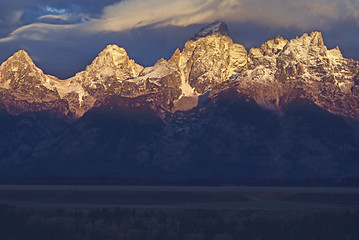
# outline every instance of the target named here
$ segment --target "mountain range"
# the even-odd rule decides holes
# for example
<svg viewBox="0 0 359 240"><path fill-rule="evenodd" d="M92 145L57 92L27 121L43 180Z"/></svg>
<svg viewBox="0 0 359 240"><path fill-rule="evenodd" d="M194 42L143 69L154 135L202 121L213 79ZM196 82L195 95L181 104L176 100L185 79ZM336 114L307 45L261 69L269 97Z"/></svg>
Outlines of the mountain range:
<svg viewBox="0 0 359 240"><path fill-rule="evenodd" d="M281 179L332 178L359 177L359 62L343 57L338 47L328 50L319 31L289 40L279 36L247 51L243 45L233 43L225 23L215 22L202 29L186 43L182 50L177 49L169 60L161 59L153 66L145 68L129 58L125 49L109 44L85 70L68 79L62 80L46 74L36 66L28 54L21 49L0 65L0 174L1 178L18 177L116 177L129 180L178 181L196 179L230 181L234 179Z"/></svg>

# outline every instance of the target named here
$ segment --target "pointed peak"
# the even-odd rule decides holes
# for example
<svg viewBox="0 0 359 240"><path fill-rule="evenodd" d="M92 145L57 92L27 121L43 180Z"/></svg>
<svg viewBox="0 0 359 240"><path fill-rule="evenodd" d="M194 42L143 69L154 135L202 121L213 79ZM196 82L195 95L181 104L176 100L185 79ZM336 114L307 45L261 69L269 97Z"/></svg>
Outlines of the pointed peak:
<svg viewBox="0 0 359 240"><path fill-rule="evenodd" d="M314 31L316 32L312 32L310 36L312 39L311 43L314 45L319 46L323 46L324 44L324 42L323 37L321 32Z"/></svg>
<svg viewBox="0 0 359 240"><path fill-rule="evenodd" d="M324 46L324 42L323 38L322 33L318 31L314 31L309 35L306 33L303 34L299 39L306 42L310 43L312 45L317 46L319 47Z"/></svg>
<svg viewBox="0 0 359 240"><path fill-rule="evenodd" d="M95 72L100 73L104 76L114 76L118 79L124 80L127 79L137 77L143 69L143 67L135 62L133 59L130 59L125 49L116 45L112 44L106 46L103 51L99 53L99 55L95 58L91 64L87 66L85 72Z"/></svg>
<svg viewBox="0 0 359 240"><path fill-rule="evenodd" d="M106 46L103 51L101 51L91 65L96 66L100 65L115 64L116 66L121 64L130 60L128 55L125 49L113 44Z"/></svg>
<svg viewBox="0 0 359 240"><path fill-rule="evenodd" d="M32 60L28 53L24 50L20 50L18 51L15 53L14 53L12 57L21 61L28 61L32 62Z"/></svg>
<svg viewBox="0 0 359 240"><path fill-rule="evenodd" d="M29 55L25 50L20 50L16 52L4 62L2 63L5 64L14 64L12 63L16 62L16 64L29 65L35 65L32 59Z"/></svg>
<svg viewBox="0 0 359 240"><path fill-rule="evenodd" d="M107 53L119 55L126 55L127 57L127 53L125 49L118 46L114 44L109 44L111 45L107 45L105 48L100 54L103 53Z"/></svg>
<svg viewBox="0 0 359 240"><path fill-rule="evenodd" d="M336 46L336 47L328 51L328 54L330 58L335 59L342 59L343 57L341 52L338 46Z"/></svg>
<svg viewBox="0 0 359 240"><path fill-rule="evenodd" d="M318 31L313 31L310 35L310 37L315 38L322 38L322 33Z"/></svg>
<svg viewBox="0 0 359 240"><path fill-rule="evenodd" d="M223 22L216 21L216 22L210 24L200 30L191 40L194 41L198 40L198 39L206 37L213 34L220 34L224 36L229 36L228 28L226 24Z"/></svg>
<svg viewBox="0 0 359 240"><path fill-rule="evenodd" d="M14 52L14 56L29 56L27 52L24 50L20 50L15 53Z"/></svg>
<svg viewBox="0 0 359 240"><path fill-rule="evenodd" d="M304 39L311 38L309 39L318 38L322 38L322 33L317 31L314 31L309 34L307 33L303 33L302 36L299 37L299 39Z"/></svg>
<svg viewBox="0 0 359 240"><path fill-rule="evenodd" d="M180 49L177 48L170 59L169 58L168 63L172 64L176 64L174 65L178 64L179 59L181 55L181 53Z"/></svg>

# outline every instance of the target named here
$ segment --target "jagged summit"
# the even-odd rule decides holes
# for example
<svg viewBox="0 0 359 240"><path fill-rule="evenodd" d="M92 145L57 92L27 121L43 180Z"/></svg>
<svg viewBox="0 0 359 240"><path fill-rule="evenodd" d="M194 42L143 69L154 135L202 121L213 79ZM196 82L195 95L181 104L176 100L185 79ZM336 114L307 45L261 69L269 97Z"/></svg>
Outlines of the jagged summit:
<svg viewBox="0 0 359 240"><path fill-rule="evenodd" d="M98 57L93 61L92 65L97 64L103 65L104 64L112 64L118 67L128 64L129 62L134 63L134 60L131 60L128 55L125 49L116 45L112 44L107 46L106 47L103 51L99 53Z"/></svg>
<svg viewBox="0 0 359 240"><path fill-rule="evenodd" d="M191 40L194 41L199 40L197 39L203 38L210 35L215 34L220 34L225 36L229 36L229 33L227 25L223 22L221 22L217 21L217 22L212 23L201 29Z"/></svg>
<svg viewBox="0 0 359 240"><path fill-rule="evenodd" d="M30 58L28 53L24 50L19 50L12 56L17 57L21 57Z"/></svg>
<svg viewBox="0 0 359 240"><path fill-rule="evenodd" d="M312 39L312 44L319 46L325 45L324 44L324 42L323 37L321 32L315 31L313 32L312 32L310 36Z"/></svg>
<svg viewBox="0 0 359 240"><path fill-rule="evenodd" d="M3 100L7 108L16 106L16 112L28 112L38 108L42 104L46 109L57 108L60 101L62 108L58 112L71 113L78 119L86 112L95 106L99 106L111 96L130 98L142 97L147 102L153 104L153 109L161 109L168 112L185 111L198 106L198 100L204 93L225 91L227 86L237 86L236 92L249 96L262 106L277 110L298 98L304 98L331 112L359 119L359 86L358 82L359 62L343 57L338 47L330 50L325 46L322 35L319 31L303 35L294 39L287 40L279 36L262 44L259 48L251 48L248 53L244 46L234 43L229 36L227 25L222 22L214 22L200 30L191 40L187 41L182 51L178 49L168 61L161 59L154 66L144 68L129 57L125 49L113 44L106 46L85 70L66 80L60 80L55 77L44 74L33 62L28 54L21 49L0 66L0 96L3 91ZM15 100L9 100L11 95Z"/></svg>
<svg viewBox="0 0 359 240"><path fill-rule="evenodd" d="M108 45L85 70L66 80L61 80L43 73L33 62L25 51L17 52L0 66L0 167L0 174L18 176L70 176L109 176L132 179L135 174L141 180L159 176L168 181L168 176L175 174L177 181L184 177L205 179L204 171L212 176L218 177L246 179L252 174L260 179L264 176L273 179L283 176L308 178L312 173L322 177L326 174L337 177L344 173L350 177L359 175L359 62L344 58L338 48L329 49L325 46L321 33L315 32L287 40L279 36L247 51L244 46L236 43L230 38L225 24L216 22L199 31L194 41L187 41L182 50L177 49L169 60L161 59L153 66L143 68L127 55L126 50L116 45ZM209 166L222 166L214 172Z"/></svg>
<svg viewBox="0 0 359 240"><path fill-rule="evenodd" d="M13 62L15 61L23 63L32 63L33 65L33 61L29 55L25 50L19 50L10 57L8 59L6 62Z"/></svg>
<svg viewBox="0 0 359 240"><path fill-rule="evenodd" d="M86 69L86 74L82 77L89 78L96 78L100 81L104 78L111 77L120 80L124 80L132 78L137 77L139 73L143 70L143 67L138 64L132 59L129 58L125 49L120 47L116 45L108 45L94 60ZM79 73L78 75L83 75L83 73Z"/></svg>
<svg viewBox="0 0 359 240"><path fill-rule="evenodd" d="M117 65L124 60L127 60L128 56L128 55L125 49L118 46L114 44L110 44L112 45L107 45L105 49L99 54L99 57L103 57L104 59L107 55L108 58L112 58L113 62Z"/></svg>

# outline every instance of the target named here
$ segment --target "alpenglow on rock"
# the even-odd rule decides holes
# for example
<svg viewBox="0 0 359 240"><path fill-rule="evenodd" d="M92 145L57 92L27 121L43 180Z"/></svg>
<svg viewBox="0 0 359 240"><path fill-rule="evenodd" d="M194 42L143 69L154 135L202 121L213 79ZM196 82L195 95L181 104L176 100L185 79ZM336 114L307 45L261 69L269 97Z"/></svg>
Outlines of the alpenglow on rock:
<svg viewBox="0 0 359 240"><path fill-rule="evenodd" d="M199 32L196 37L186 43L182 53L178 48L169 62L180 73L181 79L181 87L182 94L175 104L176 107L182 98L196 98L200 95L210 90L215 86L230 79L230 77L245 69L246 69L247 59L247 53L243 45L234 44L227 31L219 31L228 28L224 23L216 23L210 25Z"/></svg>
<svg viewBox="0 0 359 240"><path fill-rule="evenodd" d="M66 103L66 100L62 100L58 92L56 87L59 82L57 78L44 74L41 69L37 68L28 54L25 51L21 50L17 52L0 66L0 103L9 113L16 114L24 112L50 111L60 115L68 115L70 112Z"/></svg>
<svg viewBox="0 0 359 240"><path fill-rule="evenodd" d="M306 99L331 112L349 117L359 118L359 99L355 92L356 86L355 78L358 74L359 70L359 62L349 59L344 59L338 47L328 50L324 43L322 36L320 32L314 32L309 35L305 34L299 38L288 41L280 37L278 37L265 43L259 48L251 49L249 53L248 62L248 70L243 72L235 79L238 83L237 89L242 92L251 96L261 105L265 107L278 110L295 99L301 98Z"/></svg>
<svg viewBox="0 0 359 240"><path fill-rule="evenodd" d="M321 32L315 32L290 40L278 37L248 51L242 45L234 43L229 35L227 26L219 21L204 28L186 43L182 51L177 49L168 61L161 59L153 66L145 68L131 60L124 49L114 45L108 45L85 70L66 80L60 80L55 77L47 75L37 68L25 51L18 51L0 66L0 106L13 114L25 112L48 111L74 119L79 118L95 106L100 106L108 98L116 96L134 99L139 97L152 106L153 111L172 113L178 111L187 111L197 106L199 97L209 92L209 98L214 100L219 93L229 89L252 98L263 107L279 111L292 101L299 98L308 100L330 112L354 118L359 118L359 65L357 61L344 58L338 47L330 50L325 47Z"/></svg>

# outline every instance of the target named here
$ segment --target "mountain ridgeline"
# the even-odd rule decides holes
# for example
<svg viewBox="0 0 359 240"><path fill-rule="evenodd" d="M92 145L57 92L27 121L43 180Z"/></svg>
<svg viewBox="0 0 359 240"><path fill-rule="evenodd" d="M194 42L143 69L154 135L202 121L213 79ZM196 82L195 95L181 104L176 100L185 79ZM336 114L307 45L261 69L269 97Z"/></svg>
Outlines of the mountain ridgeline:
<svg viewBox="0 0 359 240"><path fill-rule="evenodd" d="M16 53L0 66L0 174L3 178L24 177L111 177L133 181L155 181L166 182L195 180L229 182L241 179L264 179L301 180L310 178L337 179L359 177L359 62L343 57L338 47L328 50L319 31L289 40L278 37L248 51L243 46L233 42L224 23L216 22L204 28L186 43L182 51L177 49L169 60L160 59L154 66L144 68L128 57L125 50L115 45L108 45L85 70L64 81L43 73L23 50Z"/></svg>

